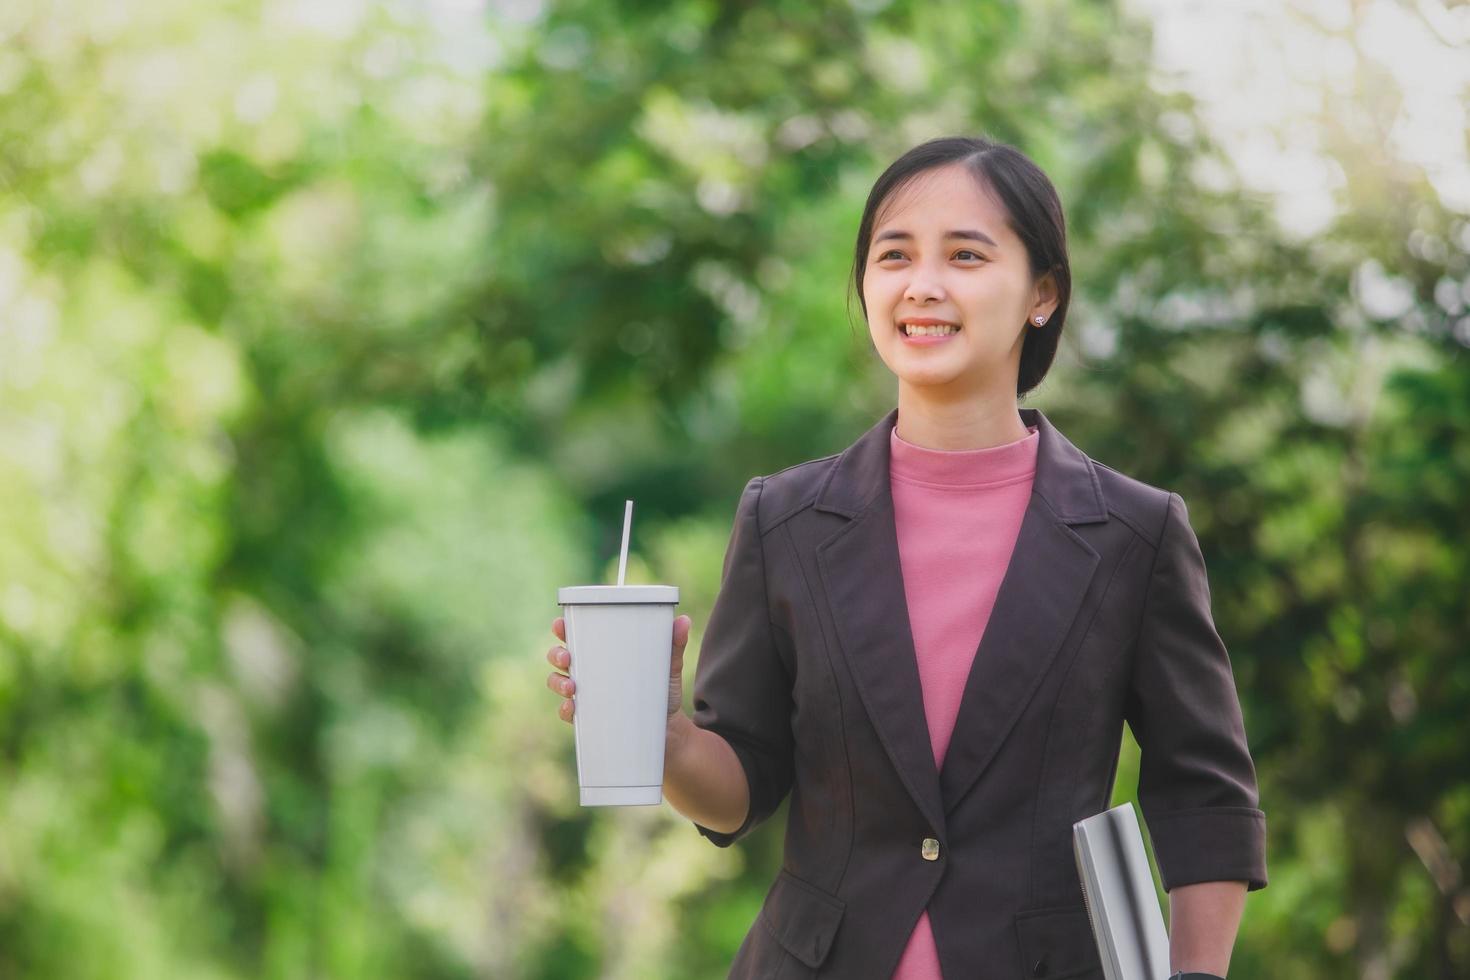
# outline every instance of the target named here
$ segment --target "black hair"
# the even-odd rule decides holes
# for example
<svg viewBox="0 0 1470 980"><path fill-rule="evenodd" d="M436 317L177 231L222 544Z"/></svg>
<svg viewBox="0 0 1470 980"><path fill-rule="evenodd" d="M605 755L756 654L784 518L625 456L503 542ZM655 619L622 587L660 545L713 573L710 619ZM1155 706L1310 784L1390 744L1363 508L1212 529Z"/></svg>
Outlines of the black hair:
<svg viewBox="0 0 1470 980"><path fill-rule="evenodd" d="M869 193L857 235L852 279L866 320L868 316L863 290L864 275L877 213L883 202L923 173L953 163L962 163L983 187L988 187L1007 211L1007 223L1026 247L1033 281L1051 271L1057 287L1058 305L1043 327L1027 326L1018 372L1017 395L1022 397L1039 385L1051 366L1061 337L1070 300L1071 282L1063 210L1054 185L1038 165L1014 146L982 137L949 136L931 139L905 152L880 175Z"/></svg>

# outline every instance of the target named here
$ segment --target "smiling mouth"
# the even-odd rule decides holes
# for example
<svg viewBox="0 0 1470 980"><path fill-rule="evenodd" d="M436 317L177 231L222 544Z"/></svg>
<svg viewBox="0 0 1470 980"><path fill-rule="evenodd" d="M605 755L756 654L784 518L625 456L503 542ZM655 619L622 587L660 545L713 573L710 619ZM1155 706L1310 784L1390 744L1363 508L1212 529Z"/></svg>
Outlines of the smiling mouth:
<svg viewBox="0 0 1470 980"><path fill-rule="evenodd" d="M899 323L897 329L901 336L907 339L940 339L957 334L962 328L956 325L939 325L918 327L913 333L909 333L909 324Z"/></svg>

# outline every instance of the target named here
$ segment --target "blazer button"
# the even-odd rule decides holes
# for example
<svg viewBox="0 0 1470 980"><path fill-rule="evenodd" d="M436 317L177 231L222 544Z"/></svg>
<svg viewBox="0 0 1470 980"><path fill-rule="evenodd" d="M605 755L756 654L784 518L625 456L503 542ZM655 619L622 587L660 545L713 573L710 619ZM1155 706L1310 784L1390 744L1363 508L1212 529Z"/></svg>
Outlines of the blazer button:
<svg viewBox="0 0 1470 980"><path fill-rule="evenodd" d="M926 860L933 861L938 860L939 854L939 842L933 838L926 838L922 841L921 850L922 857Z"/></svg>

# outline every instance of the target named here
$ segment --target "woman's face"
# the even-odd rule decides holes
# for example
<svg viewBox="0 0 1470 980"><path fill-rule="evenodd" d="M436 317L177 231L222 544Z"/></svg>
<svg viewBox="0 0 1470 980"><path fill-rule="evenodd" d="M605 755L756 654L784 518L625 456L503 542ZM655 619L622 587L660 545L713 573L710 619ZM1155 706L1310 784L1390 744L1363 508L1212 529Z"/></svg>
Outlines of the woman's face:
<svg viewBox="0 0 1470 980"><path fill-rule="evenodd" d="M866 260L863 289L871 337L881 358L902 382L958 397L995 387L1013 398L1026 329L1035 329L1034 316L1050 317L1057 303L1050 276L1043 276L1044 292L1032 281L1026 249L1007 223L1003 207L961 165L953 164L924 173L880 206ZM900 321L910 318L926 318L960 326L958 332L946 339L905 338Z"/></svg>

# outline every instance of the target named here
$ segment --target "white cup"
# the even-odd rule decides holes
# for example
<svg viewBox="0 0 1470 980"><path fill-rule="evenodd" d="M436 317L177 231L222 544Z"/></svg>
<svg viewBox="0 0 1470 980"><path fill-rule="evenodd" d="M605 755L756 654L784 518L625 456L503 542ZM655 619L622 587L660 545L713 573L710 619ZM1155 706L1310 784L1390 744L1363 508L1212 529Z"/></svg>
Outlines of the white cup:
<svg viewBox="0 0 1470 980"><path fill-rule="evenodd" d="M674 611L679 595L679 587L663 585L596 585L558 588L558 603L562 606L575 707L573 716L581 806L624 805L654 805L661 804Z"/></svg>

